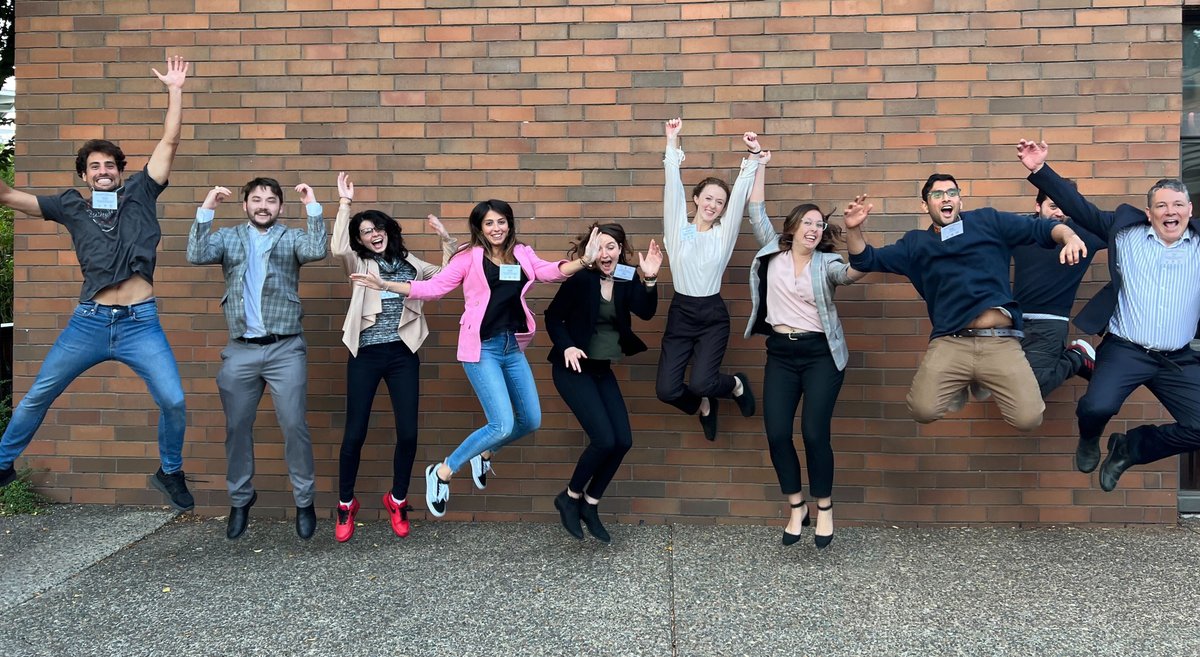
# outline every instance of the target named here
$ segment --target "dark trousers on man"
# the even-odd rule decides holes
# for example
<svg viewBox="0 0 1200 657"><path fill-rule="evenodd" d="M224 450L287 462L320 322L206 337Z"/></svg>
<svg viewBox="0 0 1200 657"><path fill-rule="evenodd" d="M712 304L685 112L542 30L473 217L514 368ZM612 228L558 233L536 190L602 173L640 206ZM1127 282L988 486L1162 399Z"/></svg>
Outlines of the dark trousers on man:
<svg viewBox="0 0 1200 657"><path fill-rule="evenodd" d="M1200 354L1188 348L1167 352L1149 350L1110 333L1099 346L1096 369L1085 394L1078 402L1077 413L1081 438L1094 440L1101 436L1109 419L1118 412L1128 396L1139 386L1145 385L1177 422L1164 425L1140 425L1125 433L1133 464L1144 464L1200 448Z"/></svg>
<svg viewBox="0 0 1200 657"><path fill-rule="evenodd" d="M676 293L672 299L662 340L657 373L656 392L658 399L676 407L688 414L694 414L699 410L701 398L731 398L736 385L734 377L720 372L730 334L730 317L726 306L719 294L706 297L692 297ZM684 374L689 362L692 364L690 377L685 385Z"/></svg>
<svg viewBox="0 0 1200 657"><path fill-rule="evenodd" d="M1052 319L1033 319L1025 318L1023 325L1024 336L1021 340L1021 346L1037 381L1043 400L1078 371L1082 364L1078 355L1066 349L1066 342L1069 326L1067 321Z"/></svg>

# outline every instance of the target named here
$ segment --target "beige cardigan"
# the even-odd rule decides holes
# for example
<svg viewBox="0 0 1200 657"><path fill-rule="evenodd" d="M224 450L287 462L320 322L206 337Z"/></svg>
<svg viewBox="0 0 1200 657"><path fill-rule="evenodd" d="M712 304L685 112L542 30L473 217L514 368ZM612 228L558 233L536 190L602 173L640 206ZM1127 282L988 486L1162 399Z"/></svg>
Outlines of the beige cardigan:
<svg viewBox="0 0 1200 657"><path fill-rule="evenodd" d="M363 330L373 325L382 309L380 292L351 283L351 298L343 328L343 342L348 348L352 356L357 356L359 338ZM354 273L372 273L379 276L378 263L373 259L363 259L356 254L350 245L349 227L351 214L351 203L340 203L338 212L331 238L331 249L335 257L341 260L347 275ZM399 337L412 352L416 353L428 335L428 326L422 311L423 302L406 297L398 331ZM443 259L442 266L432 265L409 253L405 260L416 270L416 280L427 280L439 271L456 251L457 239L442 242Z"/></svg>

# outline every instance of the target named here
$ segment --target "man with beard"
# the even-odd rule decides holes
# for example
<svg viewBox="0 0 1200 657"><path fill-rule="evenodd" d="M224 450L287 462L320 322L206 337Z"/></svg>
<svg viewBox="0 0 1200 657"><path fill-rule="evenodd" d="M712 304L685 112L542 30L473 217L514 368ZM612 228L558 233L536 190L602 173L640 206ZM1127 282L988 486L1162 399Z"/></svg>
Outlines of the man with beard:
<svg viewBox="0 0 1200 657"><path fill-rule="evenodd" d="M327 256L327 232L321 207L308 184L295 186L308 215L307 230L277 224L284 198L278 181L270 178L254 178L243 187L243 206L248 222L210 232L216 206L232 193L223 186L212 189L199 209L189 235L187 258L191 264L221 264L227 289L222 304L231 339L223 351L217 383L226 419L227 488L232 501L227 530L228 539L237 539L247 527L249 510L258 497L251 481L254 473L253 424L265 386L269 386L284 441L284 452L297 509L296 532L304 540L315 533L314 466L310 434L306 419L307 370L306 349L301 323L302 310L298 290L300 266Z"/></svg>
<svg viewBox="0 0 1200 657"><path fill-rule="evenodd" d="M1187 187L1178 179L1160 179L1148 190L1145 210L1124 203L1114 211L1100 211L1047 165L1048 144L1022 140L1018 143L1018 157L1031 173L1028 179L1081 225L1106 241L1112 251L1109 258L1110 281L1076 316L1075 324L1089 333L1103 335L1095 372L1076 408L1080 434L1076 463L1093 467L1099 459L1099 440L1107 423L1133 391L1144 384L1177 422L1158 426L1146 424L1109 436L1107 455L1099 471L1102 490L1112 491L1126 469L1200 448L1200 356L1188 346L1200 333L1200 237L1189 224L1193 209Z"/></svg>
<svg viewBox="0 0 1200 657"><path fill-rule="evenodd" d="M182 469L182 449L186 425L185 400L176 361L160 323L153 288L153 277L161 232L155 200L166 187L180 139L182 116L182 91L189 65L180 57L168 57L166 75L151 69L169 91L163 134L144 169L123 180L126 161L123 151L110 140L88 140L77 153L76 172L90 190L90 200L72 188L57 195L37 196L13 189L0 180L0 204L21 212L65 225L70 234L84 280L78 304L67 326L46 355L34 383L15 410L0 442L0 487L16 479L13 464L37 432L50 406L72 381L94 365L114 359L127 365L145 381L159 410L158 439L161 466L149 482L165 494L174 509L189 510L195 505Z"/></svg>
<svg viewBox="0 0 1200 657"><path fill-rule="evenodd" d="M878 271L905 275L925 301L932 326L931 341L907 395L908 410L917 422L928 423L941 418L973 383L992 391L1005 420L1018 430L1029 431L1040 425L1044 408L1033 373L1017 341L1023 336L1020 310L1012 295L1009 279L1009 263L1014 246L1036 243L1048 248L1061 243L1061 263L1073 264L1086 254L1086 246L1066 224L983 208L962 213L962 199L956 179L947 174L933 174L923 186L921 207L933 220L929 229L909 231L893 245L877 248L867 245L861 228L868 213L846 212L847 243L852 268L865 272Z"/></svg>

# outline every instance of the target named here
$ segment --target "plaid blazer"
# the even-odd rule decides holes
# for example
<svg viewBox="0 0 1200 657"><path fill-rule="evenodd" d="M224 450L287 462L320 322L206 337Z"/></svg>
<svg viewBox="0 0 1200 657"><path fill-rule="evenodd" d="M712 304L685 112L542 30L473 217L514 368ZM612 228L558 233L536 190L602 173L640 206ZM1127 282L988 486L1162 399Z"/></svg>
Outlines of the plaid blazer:
<svg viewBox="0 0 1200 657"><path fill-rule="evenodd" d="M319 213L308 217L308 230L283 226L277 223L269 229L268 264L261 297L263 323L268 334L291 335L303 332L300 321L303 314L298 291L300 267L304 264L324 259L328 251L327 244L328 234L323 217ZM186 257L192 265L221 264L227 288L221 304L232 338L242 337L246 330L244 299L244 280L251 227L248 222L235 227L227 227L211 232L212 221L195 221L190 230Z"/></svg>

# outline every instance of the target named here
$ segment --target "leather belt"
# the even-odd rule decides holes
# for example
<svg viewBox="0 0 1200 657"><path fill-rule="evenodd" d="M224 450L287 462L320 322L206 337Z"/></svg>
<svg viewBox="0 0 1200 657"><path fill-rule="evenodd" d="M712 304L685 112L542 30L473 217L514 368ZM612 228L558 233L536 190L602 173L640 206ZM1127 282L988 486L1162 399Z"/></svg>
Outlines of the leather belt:
<svg viewBox="0 0 1200 657"><path fill-rule="evenodd" d="M293 337L298 334L283 335L271 334L266 336L254 337L239 337L234 339L243 343L259 345L268 345L276 343L285 339Z"/></svg>
<svg viewBox="0 0 1200 657"><path fill-rule="evenodd" d="M950 335L950 337L970 338L985 337L996 337L1023 338L1024 334L1022 331L1010 328L985 328L983 329L963 329Z"/></svg>
<svg viewBox="0 0 1200 657"><path fill-rule="evenodd" d="M823 336L823 332L813 331L780 332L776 331L772 334L782 337L786 337L788 340L795 341L804 338L815 336Z"/></svg>

